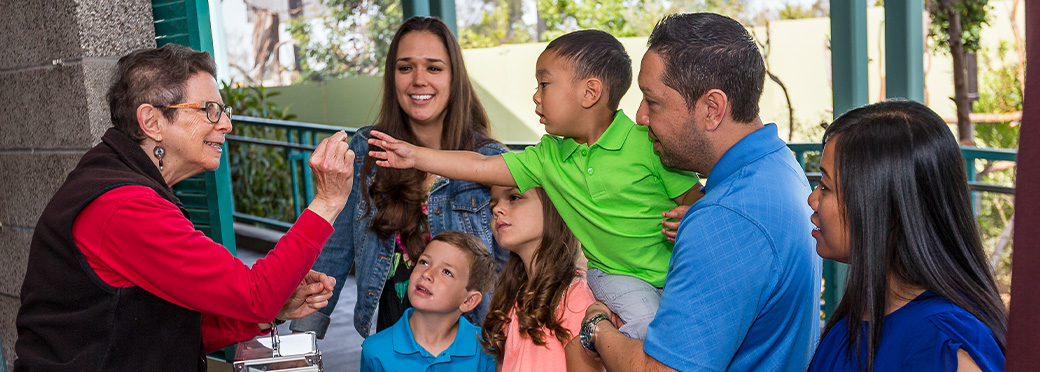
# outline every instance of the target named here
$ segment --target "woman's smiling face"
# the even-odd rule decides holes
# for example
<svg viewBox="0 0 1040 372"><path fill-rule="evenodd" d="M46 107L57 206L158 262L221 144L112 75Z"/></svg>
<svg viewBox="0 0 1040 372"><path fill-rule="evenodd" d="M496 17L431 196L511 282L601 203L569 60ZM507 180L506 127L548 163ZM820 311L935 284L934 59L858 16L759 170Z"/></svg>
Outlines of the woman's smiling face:
<svg viewBox="0 0 1040 372"><path fill-rule="evenodd" d="M174 120L168 121L162 133L162 140L160 144L164 147L166 154L164 158L164 174L174 175L173 179L178 180L204 171L215 170L219 166L222 152L221 146L225 141L225 135L231 131L232 125L229 116L221 114L217 123L210 122L207 117L204 101L222 102L215 79L207 73L197 73L186 80L184 100L172 104L189 103L201 103L203 108L179 108Z"/></svg>
<svg viewBox="0 0 1040 372"><path fill-rule="evenodd" d="M808 198L808 203L814 212L811 217L811 221L815 226L811 234L817 240L817 252L821 257L841 262L848 263L849 254L848 226L840 205L840 191L838 187L839 172L836 168L835 149L837 135L831 137L824 148L820 165L822 177L818 185Z"/></svg>
<svg viewBox="0 0 1040 372"><path fill-rule="evenodd" d="M442 125L451 93L451 84L452 80L450 60L447 49L439 37L428 31L415 31L405 35L400 39L393 71L397 100L409 120L409 125L424 124Z"/></svg>

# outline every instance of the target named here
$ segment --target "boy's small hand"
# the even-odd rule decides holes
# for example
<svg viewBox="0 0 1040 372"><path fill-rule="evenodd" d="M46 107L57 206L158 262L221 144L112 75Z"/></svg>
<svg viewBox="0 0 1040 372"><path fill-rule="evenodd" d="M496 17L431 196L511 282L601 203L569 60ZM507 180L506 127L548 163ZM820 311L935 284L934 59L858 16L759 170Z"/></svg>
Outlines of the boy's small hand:
<svg viewBox="0 0 1040 372"><path fill-rule="evenodd" d="M417 146L399 140L379 131L374 130L370 132L373 138L368 139L369 145L378 146L386 151L369 150L368 155L377 159L376 166L404 169L414 168L416 165L416 152Z"/></svg>
<svg viewBox="0 0 1040 372"><path fill-rule="evenodd" d="M662 214L663 217L669 219L675 219L676 221L663 220L662 223L663 227L662 232L670 241L675 242L676 233L682 218L690 207L687 205L680 205Z"/></svg>

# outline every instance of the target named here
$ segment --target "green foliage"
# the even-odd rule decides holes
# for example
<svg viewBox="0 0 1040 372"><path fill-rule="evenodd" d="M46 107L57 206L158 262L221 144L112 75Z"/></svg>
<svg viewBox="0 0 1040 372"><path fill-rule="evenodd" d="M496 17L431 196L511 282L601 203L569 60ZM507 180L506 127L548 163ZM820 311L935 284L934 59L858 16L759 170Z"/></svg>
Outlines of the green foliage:
<svg viewBox="0 0 1040 372"><path fill-rule="evenodd" d="M492 9L484 13L479 22L459 30L459 40L462 48L481 48L507 44L525 43L534 41L534 29L520 21L518 15L512 12L520 10L509 1L501 1Z"/></svg>
<svg viewBox="0 0 1040 372"><path fill-rule="evenodd" d="M1012 63L1005 57L1009 49L1008 43L1002 41L996 51L997 56L994 61L986 55L982 55L981 66L993 64L1002 66L996 69L980 69L980 96L974 106L974 111L982 113L1008 113L1022 110L1023 96L1022 86L1018 79L1019 67L1016 63ZM1017 148L1019 137L1019 126L1006 122L1001 123L975 123L975 137L981 147L1010 148Z"/></svg>
<svg viewBox="0 0 1040 372"><path fill-rule="evenodd" d="M275 147L229 142L229 160L235 211L247 214L289 222L295 221L295 209L292 202L290 168L284 150ZM281 93L269 91L262 86L257 87L243 86L233 83L222 83L221 94L224 103L233 107L236 115L285 120L292 120L297 116L288 112L288 108L279 108L268 99ZM270 128L240 125L235 127L232 134L244 137L285 141L285 132Z"/></svg>
<svg viewBox="0 0 1040 372"><path fill-rule="evenodd" d="M537 0L535 4L538 17L545 23L540 36L533 25L524 24L521 15L522 11L515 0L484 0L490 7L478 23L460 28L460 42L465 48L488 47L508 43L521 43L533 41L549 41L566 33L581 29L600 29L618 37L648 36L658 21L666 15L679 12L709 11L727 15L747 24L753 23L751 19L745 16L749 0L679 0L664 2L652 0Z"/></svg>
<svg viewBox="0 0 1040 372"><path fill-rule="evenodd" d="M623 0L538 0L537 5L539 13L546 24L546 31L540 36L542 41L549 41L574 30L594 28L605 31L617 37L637 36L642 33L632 29L624 16L625 11L629 5L638 6L646 2L641 0L631 4L625 4Z"/></svg>
<svg viewBox="0 0 1040 372"><path fill-rule="evenodd" d="M990 57L988 53L980 55L980 66L1001 66L995 69L980 69L980 98L975 104L975 111L983 113L1008 113L1022 110L1023 97L1022 86L1018 78L1019 66L1005 58L1009 48L1006 42L1001 42L995 53L996 57ZM1000 243L1001 236L1015 212L1013 195L989 193L978 193L978 225L987 255L992 256ZM1015 123L1004 122L1000 123L975 123L975 137L980 147L1006 148L1013 149L1018 147L1020 126ZM978 161L977 168L984 170L978 180L982 182L1006 186L1015 186L1015 168L999 163ZM1013 249L1013 242L1009 242L1004 250L996 254L997 264L993 270L1002 293L1009 292L1011 272L1011 253Z"/></svg>
<svg viewBox="0 0 1040 372"><path fill-rule="evenodd" d="M779 9L778 15L778 19L782 20L810 18L825 17L829 16L829 3L825 3L825 0L816 0L814 4L808 6L799 4L785 4L783 8Z"/></svg>
<svg viewBox="0 0 1040 372"><path fill-rule="evenodd" d="M328 14L318 17L306 17L290 21L287 28L301 53L301 81L320 81L326 79L357 75L376 75L382 72L388 48L394 33L402 18L402 11L399 0L320 0L328 10Z"/></svg>
<svg viewBox="0 0 1040 372"><path fill-rule="evenodd" d="M966 53L976 53L980 47L980 36L983 25L988 24L988 0L948 0L951 8L959 14L962 31L961 37ZM927 8L931 17L928 37L933 39L938 50L950 53L949 41L952 35L949 35L950 24L948 8L943 5L947 0L928 0Z"/></svg>

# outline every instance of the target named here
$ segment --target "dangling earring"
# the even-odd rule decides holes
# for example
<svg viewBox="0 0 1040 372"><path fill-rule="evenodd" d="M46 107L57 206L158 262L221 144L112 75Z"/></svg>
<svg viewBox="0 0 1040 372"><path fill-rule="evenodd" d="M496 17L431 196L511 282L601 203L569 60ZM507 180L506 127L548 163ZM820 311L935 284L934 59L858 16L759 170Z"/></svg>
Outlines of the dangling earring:
<svg viewBox="0 0 1040 372"><path fill-rule="evenodd" d="M163 159L165 155L165 149L160 145L162 144L156 144L156 145L153 149L153 153L154 157L158 159L158 164L161 172L163 170L164 164Z"/></svg>

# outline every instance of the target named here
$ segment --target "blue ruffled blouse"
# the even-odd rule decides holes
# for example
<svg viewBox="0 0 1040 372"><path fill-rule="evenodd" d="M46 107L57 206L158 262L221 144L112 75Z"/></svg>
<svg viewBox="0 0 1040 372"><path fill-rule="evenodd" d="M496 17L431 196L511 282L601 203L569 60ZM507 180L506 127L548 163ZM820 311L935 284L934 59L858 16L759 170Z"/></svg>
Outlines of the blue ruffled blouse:
<svg viewBox="0 0 1040 372"><path fill-rule="evenodd" d="M982 371L1004 371L1005 356L993 334L986 325L968 312L941 296L925 291L912 301L886 316L880 343L874 362L874 371L957 371L957 349L965 349ZM848 330L847 319L842 319L829 331L821 342L812 361L809 371L860 371L859 364L849 353L847 344ZM860 350L865 368L867 351L867 321L862 323Z"/></svg>

